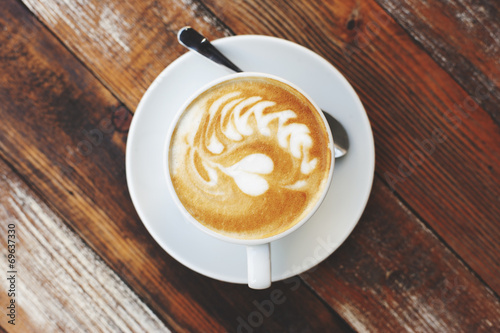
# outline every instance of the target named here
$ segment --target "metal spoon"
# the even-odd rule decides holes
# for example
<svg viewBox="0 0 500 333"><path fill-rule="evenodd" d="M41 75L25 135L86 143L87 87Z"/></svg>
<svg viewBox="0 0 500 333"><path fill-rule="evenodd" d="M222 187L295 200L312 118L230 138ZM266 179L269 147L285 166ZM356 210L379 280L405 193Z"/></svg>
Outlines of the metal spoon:
<svg viewBox="0 0 500 333"><path fill-rule="evenodd" d="M244 72L228 59L202 35L191 27L187 26L179 30L177 37L181 45L202 55L213 61L230 69L236 72ZM349 146L349 141L347 133L344 127L332 116L323 110L323 112L331 129L334 141L335 149L335 158L339 158L343 156L347 153Z"/></svg>

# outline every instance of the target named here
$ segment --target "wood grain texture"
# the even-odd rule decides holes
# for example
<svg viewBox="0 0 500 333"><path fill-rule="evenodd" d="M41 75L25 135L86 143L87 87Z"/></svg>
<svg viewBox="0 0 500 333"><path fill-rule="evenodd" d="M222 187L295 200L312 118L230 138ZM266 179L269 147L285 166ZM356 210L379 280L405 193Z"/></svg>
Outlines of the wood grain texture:
<svg viewBox="0 0 500 333"><path fill-rule="evenodd" d="M246 286L223 283L202 276L181 265L163 251L151 238L137 216L128 195L124 170L124 155L126 134L119 131L113 126L112 117L124 107L73 55L24 8L14 1L6 1L0 16L1 35L0 70L3 74L0 79L0 117L0 157L7 161L57 215L75 231L173 331L235 331L240 324L239 318L246 320L258 309L255 304L269 298L267 291L252 291ZM275 331L286 328L314 331L328 326L339 332L351 332L350 328L307 287L292 291L282 283L275 286L283 290L282 298L288 300L275 310L273 316L263 318L260 330Z"/></svg>
<svg viewBox="0 0 500 333"><path fill-rule="evenodd" d="M500 302L493 292L488 288L415 216L405 208L380 180L375 180L372 197L359 224L352 235L345 244L313 272L300 275L314 289L358 332L496 332L500 327Z"/></svg>
<svg viewBox="0 0 500 333"><path fill-rule="evenodd" d="M53 212L17 177L7 165L0 161L0 213L1 255L3 260L7 255L7 232L9 223L15 225L16 237L16 287L15 298L17 315L13 325L9 324L2 317L2 324L7 332L97 332L169 332L168 328L158 318L116 274ZM2 307L11 301L3 282L0 286L0 303Z"/></svg>
<svg viewBox="0 0 500 333"><path fill-rule="evenodd" d="M500 124L500 111L498 107L500 100L500 3L496 1L475 1L463 0L450 2L434 1L423 2L410 0L402 1L380 0L378 3L422 46L440 66L444 69L466 90L468 94L490 114L497 124ZM489 99L482 98L481 93L489 90Z"/></svg>
<svg viewBox="0 0 500 333"><path fill-rule="evenodd" d="M315 51L326 58L344 74L359 94L367 110L374 131L377 159L376 172L392 190L396 191L404 203L424 221L499 294L500 288L498 273L500 269L498 240L500 236L500 206L496 204L500 195L500 179L498 167L500 163L500 130L492 117L445 71L374 1L291 2L280 6L270 1L256 3L243 1L226 2L215 0L207 0L208 7L237 34L262 34L273 35L295 41ZM483 100L489 100L496 93L477 86Z"/></svg>
<svg viewBox="0 0 500 333"><path fill-rule="evenodd" d="M94 1L79 0L75 1L49 1L25 0L25 5L42 20L47 27L76 55L129 109L134 110L147 87L167 65L185 50L177 43L176 32L188 22L203 27L209 37L228 35L227 29L211 15L198 1L190 0L177 1L173 0L153 1L116 1L112 0Z"/></svg>

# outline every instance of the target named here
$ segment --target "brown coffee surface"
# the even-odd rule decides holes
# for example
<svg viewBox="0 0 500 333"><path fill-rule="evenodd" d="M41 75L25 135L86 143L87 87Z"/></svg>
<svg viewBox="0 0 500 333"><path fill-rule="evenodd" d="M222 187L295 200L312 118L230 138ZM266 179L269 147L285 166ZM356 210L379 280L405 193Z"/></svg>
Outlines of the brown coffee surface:
<svg viewBox="0 0 500 333"><path fill-rule="evenodd" d="M174 188L180 200L188 212L203 225L216 232L230 237L244 239L259 239L273 236L290 228L307 215L316 204L326 185L332 158L327 130L316 109L302 94L282 82L268 78L246 77L231 80L221 83L204 92L187 107L178 122L171 140L169 150L169 170Z"/></svg>

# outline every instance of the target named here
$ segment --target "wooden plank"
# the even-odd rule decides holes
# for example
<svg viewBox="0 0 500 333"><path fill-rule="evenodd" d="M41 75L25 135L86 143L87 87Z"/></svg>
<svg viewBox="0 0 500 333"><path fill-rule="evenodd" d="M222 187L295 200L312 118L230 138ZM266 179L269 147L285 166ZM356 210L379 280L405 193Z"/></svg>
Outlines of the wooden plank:
<svg viewBox="0 0 500 333"><path fill-rule="evenodd" d="M24 4L44 22L90 70L130 109L134 110L147 87L166 66L185 50L176 41L176 32L188 22L204 27L204 31L211 37L228 34L228 30L221 24L197 1L145 1L137 0L122 2L111 0L89 2L85 0L69 1L54 1L42 2L35 0L23 0Z"/></svg>
<svg viewBox="0 0 500 333"><path fill-rule="evenodd" d="M237 34L268 34L293 40L323 55L345 75L358 92L367 110L374 131L377 160L376 170L390 188L398 193L404 202L435 230L443 240L471 266L496 292L500 292L498 273L500 269L498 240L500 236L500 207L496 203L500 194L500 180L498 168L500 164L500 132L490 115L451 77L374 1L328 2L316 1L297 3L277 4L271 1L252 3L241 1L227 2L216 0L207 0L208 7ZM474 91L485 101L492 99L497 92L485 90L479 84Z"/></svg>
<svg viewBox="0 0 500 333"><path fill-rule="evenodd" d="M2 267L6 267L8 251L7 242L7 235L14 235L11 240L15 257L15 262L12 271L17 272L6 276L13 276L14 289L9 297L6 283L0 284L0 303L3 309L13 300L15 305L15 316L6 318L13 321L10 325L3 315L2 324L8 332L53 332L58 331L71 332L96 331L97 327L101 332L170 332L162 322L114 272L72 231L63 222L50 208L46 206L10 168L0 161L0 235L0 251L3 262Z"/></svg>
<svg viewBox="0 0 500 333"><path fill-rule="evenodd" d="M314 271L305 273L300 276L315 290L358 332L496 332L500 327L500 302L491 289L487 288L464 263L459 260L420 220L405 208L380 180L376 179L371 198L363 217L352 235L345 244Z"/></svg>
<svg viewBox="0 0 500 333"><path fill-rule="evenodd" d="M486 110L499 125L500 123L500 114L498 106L500 102L500 27L499 21L500 7L499 1L475 1L465 0L449 2L433 1L425 2L409 0L402 1L380 0L378 2L405 30L411 36L430 54L432 58L456 80L472 98ZM488 99L481 98L481 92L489 90L490 94Z"/></svg>
<svg viewBox="0 0 500 333"><path fill-rule="evenodd" d="M269 298L268 291L254 291L245 286L219 282L195 273L168 256L151 238L137 216L128 195L124 170L124 155L126 134L117 130L110 119L124 108L112 95L73 55L24 8L14 1L6 1L0 16L0 24L4 32L0 37L0 70L3 74L0 79L0 117L0 154L64 222L69 224L75 231L123 280L173 331L235 331L240 324L239 318L247 318L259 309L255 304ZM283 290L283 298L288 300L275 310L273 316L263 318L261 329L271 331L299 328L305 330L317 330L322 327L330 327L339 332L350 332L349 327L307 287L292 291L282 282L274 286ZM58 286L66 287L64 281Z"/></svg>

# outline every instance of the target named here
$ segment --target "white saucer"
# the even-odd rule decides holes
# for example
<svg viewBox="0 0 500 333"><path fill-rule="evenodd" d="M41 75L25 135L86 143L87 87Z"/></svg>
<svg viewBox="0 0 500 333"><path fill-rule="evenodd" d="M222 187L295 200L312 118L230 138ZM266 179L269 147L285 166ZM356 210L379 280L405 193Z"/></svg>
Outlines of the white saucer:
<svg viewBox="0 0 500 333"><path fill-rule="evenodd" d="M284 78L298 85L310 95L322 109L327 110L345 126L350 139L350 147L347 155L336 161L332 185L320 209L306 224L293 233L271 244L272 268L272 280L277 281L303 272L321 262L337 249L355 227L366 205L371 189L374 173L374 143L370 124L361 102L348 82L330 63L311 51L294 43L273 37L259 36L234 36L220 39L212 43L241 68L250 71L270 73ZM179 107L193 92L212 80L231 72L190 51L172 62L155 80L144 95L133 118L128 137L126 153L126 169L128 186L133 203L142 221L152 236L172 257L193 270L210 277L231 283L247 283L246 250L244 246L227 243L211 237L183 219L170 197L163 174L162 151L170 123Z"/></svg>

